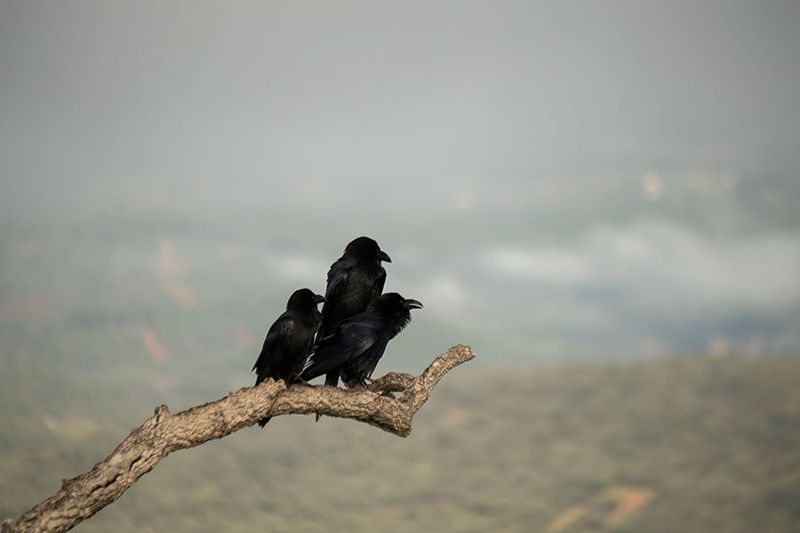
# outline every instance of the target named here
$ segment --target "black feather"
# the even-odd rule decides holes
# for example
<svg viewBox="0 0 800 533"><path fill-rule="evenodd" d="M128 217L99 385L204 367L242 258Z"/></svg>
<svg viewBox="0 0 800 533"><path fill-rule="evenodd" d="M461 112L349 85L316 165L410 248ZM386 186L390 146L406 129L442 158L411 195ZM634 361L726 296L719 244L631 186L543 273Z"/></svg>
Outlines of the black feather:
<svg viewBox="0 0 800 533"><path fill-rule="evenodd" d="M321 322L321 314L316 307L323 299L308 289L301 289L294 292L287 303L287 309L272 325L269 329L260 354L252 369L257 373L256 385L270 378L276 380L284 380L288 386L298 381L312 347ZM261 428L269 421L269 416L259 421Z"/></svg>
<svg viewBox="0 0 800 533"><path fill-rule="evenodd" d="M338 369L343 381L350 387L364 386L374 371L388 344L410 321L410 309L418 307L418 302L405 299L397 293L387 293L373 300L365 311L341 322L332 334L322 339L310 356L301 378L307 381L324 374L329 376ZM416 304L410 307L409 302Z"/></svg>
<svg viewBox="0 0 800 533"><path fill-rule="evenodd" d="M391 261L388 255L382 251L376 241L368 237L363 236L355 239L347 245L342 256L332 264L327 275L326 302L322 310L322 321L317 338L318 344L334 333L339 323L364 311L370 303L382 293L386 278L386 272L380 262ZM339 368L333 368L326 377L326 385L337 386L339 378Z"/></svg>

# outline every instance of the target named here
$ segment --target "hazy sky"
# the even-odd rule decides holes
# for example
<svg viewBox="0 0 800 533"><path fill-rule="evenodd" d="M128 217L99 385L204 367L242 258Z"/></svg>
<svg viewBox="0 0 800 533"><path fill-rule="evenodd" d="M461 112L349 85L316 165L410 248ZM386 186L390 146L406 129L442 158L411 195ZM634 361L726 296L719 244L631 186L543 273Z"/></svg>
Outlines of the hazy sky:
<svg viewBox="0 0 800 533"><path fill-rule="evenodd" d="M237 243L254 256L289 254L283 269L292 281L315 283L349 238L364 233L375 235L397 257L389 280L423 292L412 295L432 305L431 315L454 326L481 327L515 340L516 346L567 345L660 353L683 352L732 343L740 349L783 351L799 349L800 193L800 2L781 2L223 2L1 2L0 7L0 216L6 226L88 239L101 226L124 248L130 226L158 234L204 235L184 246L197 251L218 240ZM6 284L21 274L5 272Z"/></svg>

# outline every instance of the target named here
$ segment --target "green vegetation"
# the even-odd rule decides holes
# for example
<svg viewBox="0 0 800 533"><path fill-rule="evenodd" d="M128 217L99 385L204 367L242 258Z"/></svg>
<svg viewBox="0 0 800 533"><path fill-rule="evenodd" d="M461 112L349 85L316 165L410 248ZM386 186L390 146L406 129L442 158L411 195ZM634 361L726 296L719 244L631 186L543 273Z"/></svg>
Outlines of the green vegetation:
<svg viewBox="0 0 800 533"><path fill-rule="evenodd" d="M800 362L796 359L693 358L611 364L597 363L518 370L459 369L447 377L417 419L411 438L400 439L351 421L296 416L276 418L266 430L248 429L222 440L170 456L119 500L79 527L77 531L343 531L666 531L796 531L800 518ZM185 387L178 371L167 370L144 386L140 375L62 374L14 366L3 371L0 403L0 516L14 516L55 491L61 480L92 467L163 400L174 410L217 397L247 381L247 376L237 374L221 386Z"/></svg>
<svg viewBox="0 0 800 533"><path fill-rule="evenodd" d="M727 531L797 531L800 512L800 358L691 357L622 363L641 352L621 349L613 337L581 337L580 328L554 332L554 325L521 318L509 326L470 327L480 317L461 307L455 320L443 320L444 302L425 298L422 286L409 294L426 302L426 312L392 343L378 370L417 371L455 341L472 344L480 358L447 376L417 419L410 439L400 439L354 422L308 417L279 417L263 431L253 428L168 458L116 502L79 527L78 531L429 531ZM0 517L14 517L58 489L61 479L83 472L105 456L160 403L177 411L253 383L252 367L266 328L282 309L289 290L305 285L320 289L336 247L302 262L301 248L234 239L238 232L208 235L171 230L161 237L143 216L144 228L103 224L58 227L47 233L0 227ZM589 362L554 356L572 351L553 341L590 343L597 359ZM531 292L496 301L511 308L534 300ZM408 286L407 270L398 268L389 277L393 289ZM619 353L616 364L601 360L603 353ZM700 323L701 339L716 330ZM302 249L318 250L317 243L304 243Z"/></svg>

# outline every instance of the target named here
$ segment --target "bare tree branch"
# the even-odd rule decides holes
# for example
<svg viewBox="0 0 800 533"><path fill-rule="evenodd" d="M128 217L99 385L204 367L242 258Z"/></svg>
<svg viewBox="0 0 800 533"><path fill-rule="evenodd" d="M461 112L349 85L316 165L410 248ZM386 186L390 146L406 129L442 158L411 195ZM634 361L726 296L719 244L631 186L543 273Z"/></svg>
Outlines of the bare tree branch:
<svg viewBox="0 0 800 533"><path fill-rule="evenodd" d="M447 372L474 357L473 349L464 345L456 345L435 359L418 378L408 374L390 373L372 382L367 389L351 390L320 386L296 385L286 388L284 382L269 380L255 387L242 388L217 401L194 407L173 415L165 405L158 407L153 415L137 428L104 460L85 473L63 482L60 490L15 520L6 520L2 525L2 533L17 532L56 532L67 531L117 499L140 477L154 468L163 457L176 450L193 447L214 439L219 439L269 416L316 413L361 421L402 437L409 436L413 417L428 399L434 387Z"/></svg>

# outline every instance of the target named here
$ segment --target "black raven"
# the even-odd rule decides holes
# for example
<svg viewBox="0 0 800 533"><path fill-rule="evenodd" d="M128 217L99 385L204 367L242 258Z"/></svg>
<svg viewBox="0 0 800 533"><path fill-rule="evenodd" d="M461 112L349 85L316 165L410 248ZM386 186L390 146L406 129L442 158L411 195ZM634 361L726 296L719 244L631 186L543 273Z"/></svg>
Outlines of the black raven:
<svg viewBox="0 0 800 533"><path fill-rule="evenodd" d="M331 372L340 372L345 383L350 387L365 386L366 380L370 378L389 341L399 333L411 321L410 310L422 308L422 304L416 300L403 298L399 293L388 293L380 296L371 302L365 311L339 323L331 334L321 340L309 357L308 363L301 376L306 381Z"/></svg>
<svg viewBox="0 0 800 533"><path fill-rule="evenodd" d="M297 381L305 365L321 321L321 315L316 306L325 301L323 297L306 288L295 291L288 300L286 310L272 325L269 329L260 354L253 368L257 374L256 385L269 378L276 380L284 380L288 386ZM258 423L263 428L270 418L264 418Z"/></svg>
<svg viewBox="0 0 800 533"><path fill-rule="evenodd" d="M380 262L391 262L390 256L381 250L376 240L363 236L355 239L348 244L341 258L332 264L327 276L326 301L322 311L322 322L317 339L318 343L331 334L340 322L364 311L370 303L382 293L386 278L386 272ZM326 385L337 386L339 377L338 368L331 370L326 377Z"/></svg>

